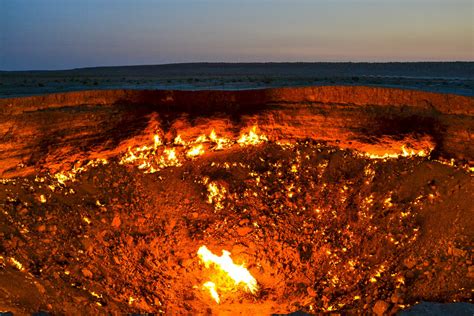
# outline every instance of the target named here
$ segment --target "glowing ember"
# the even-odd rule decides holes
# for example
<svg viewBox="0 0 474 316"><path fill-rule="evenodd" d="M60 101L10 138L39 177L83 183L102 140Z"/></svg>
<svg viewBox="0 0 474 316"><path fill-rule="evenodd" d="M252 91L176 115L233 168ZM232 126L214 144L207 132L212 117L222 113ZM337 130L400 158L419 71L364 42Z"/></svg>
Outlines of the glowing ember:
<svg viewBox="0 0 474 316"><path fill-rule="evenodd" d="M24 267L23 266L19 261L12 257L10 257L10 263L18 269L18 270L23 271L24 271Z"/></svg>
<svg viewBox="0 0 474 316"><path fill-rule="evenodd" d="M257 132L257 126L253 126L249 132L248 134L242 134L240 138L239 138L237 142L242 146L249 145L257 145L264 142L268 141L268 138L264 135L259 135Z"/></svg>
<svg viewBox="0 0 474 316"><path fill-rule="evenodd" d="M40 202L42 203L46 203L47 201L45 196L44 195L40 195L39 198Z"/></svg>
<svg viewBox="0 0 474 316"><path fill-rule="evenodd" d="M198 255L201 260L205 265L207 269L212 265L226 274L228 278L232 280L234 285L237 286L242 285L245 291L255 294L258 290L257 281L243 265L236 265L230 256L230 252L223 250L221 257L214 254L205 246L201 246L198 251Z"/></svg>

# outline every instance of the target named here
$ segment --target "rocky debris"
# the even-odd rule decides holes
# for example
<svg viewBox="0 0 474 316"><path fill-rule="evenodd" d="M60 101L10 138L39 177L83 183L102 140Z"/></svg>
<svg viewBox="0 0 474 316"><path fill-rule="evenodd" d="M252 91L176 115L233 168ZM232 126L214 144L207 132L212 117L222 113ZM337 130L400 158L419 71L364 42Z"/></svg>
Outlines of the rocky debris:
<svg viewBox="0 0 474 316"><path fill-rule="evenodd" d="M390 306L390 304L382 300L378 300L374 305L373 309L372 309L375 315L379 316L383 316L389 308Z"/></svg>

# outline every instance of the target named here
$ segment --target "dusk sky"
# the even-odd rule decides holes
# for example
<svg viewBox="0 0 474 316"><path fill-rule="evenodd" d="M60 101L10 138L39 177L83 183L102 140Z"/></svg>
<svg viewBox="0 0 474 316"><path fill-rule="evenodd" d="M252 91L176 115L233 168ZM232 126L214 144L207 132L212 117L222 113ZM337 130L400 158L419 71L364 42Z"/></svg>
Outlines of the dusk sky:
<svg viewBox="0 0 474 316"><path fill-rule="evenodd" d="M473 41L474 0L245 0L55 0L0 0L0 70L59 69L94 66L153 64L207 61L211 62L323 61L474 61Z"/></svg>

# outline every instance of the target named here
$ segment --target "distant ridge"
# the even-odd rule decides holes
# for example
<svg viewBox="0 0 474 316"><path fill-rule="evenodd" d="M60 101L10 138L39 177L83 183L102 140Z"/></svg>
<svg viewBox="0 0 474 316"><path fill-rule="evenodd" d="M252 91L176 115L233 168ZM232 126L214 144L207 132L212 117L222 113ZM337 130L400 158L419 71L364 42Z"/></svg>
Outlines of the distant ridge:
<svg viewBox="0 0 474 316"><path fill-rule="evenodd" d="M52 74L78 76L139 76L144 77L151 76L156 77L191 76L249 76L253 75L274 76L296 76L300 77L319 76L333 77L342 76L370 76L393 77L430 78L443 78L474 79L474 62L468 61L456 61L454 62L338 62L281 62L247 63L212 62L162 64L150 65L104 66L79 68L63 70L4 71L0 71L2 75L19 73L31 75L48 73Z"/></svg>

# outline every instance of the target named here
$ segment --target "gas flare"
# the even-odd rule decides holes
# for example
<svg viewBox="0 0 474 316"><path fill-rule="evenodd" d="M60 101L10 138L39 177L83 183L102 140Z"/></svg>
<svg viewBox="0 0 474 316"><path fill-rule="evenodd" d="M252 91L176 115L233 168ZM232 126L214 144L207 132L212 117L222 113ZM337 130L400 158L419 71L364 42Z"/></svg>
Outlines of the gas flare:
<svg viewBox="0 0 474 316"><path fill-rule="evenodd" d="M252 145L257 145L268 141L268 139L264 134L260 134L260 136L257 132L257 126L253 126L248 133L243 133L237 141L241 146Z"/></svg>
<svg viewBox="0 0 474 316"><path fill-rule="evenodd" d="M186 154L187 157L189 158L193 158L201 155L205 153L204 152L203 146L204 145L200 144L192 147Z"/></svg>
<svg viewBox="0 0 474 316"><path fill-rule="evenodd" d="M221 256L218 256L212 253L207 247L203 245L199 249L197 253L199 257L207 269L212 265L221 272L225 273L226 279L232 282L228 282L222 287L227 288L242 286L245 291L254 294L256 294L258 290L258 285L256 280L244 266L245 265L236 265L230 256L230 252L223 250ZM217 292L215 283L208 281L203 286L209 290L214 300L219 304L220 300Z"/></svg>
<svg viewBox="0 0 474 316"><path fill-rule="evenodd" d="M203 284L204 289L205 288L208 289L211 296L219 305L220 301L220 298L216 290L216 286L214 282L209 281Z"/></svg>

